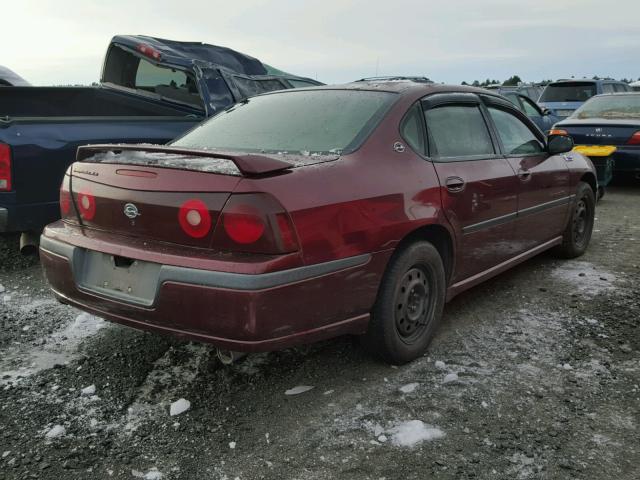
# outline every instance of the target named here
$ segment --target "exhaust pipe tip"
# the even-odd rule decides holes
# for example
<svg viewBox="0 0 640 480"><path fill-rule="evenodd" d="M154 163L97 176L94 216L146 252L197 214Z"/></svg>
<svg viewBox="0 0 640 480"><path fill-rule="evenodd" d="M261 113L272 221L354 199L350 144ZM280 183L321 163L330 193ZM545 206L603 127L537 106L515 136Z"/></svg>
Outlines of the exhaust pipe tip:
<svg viewBox="0 0 640 480"><path fill-rule="evenodd" d="M217 349L216 351L216 355L220 362L224 365L230 365L236 362L240 359L246 356L248 354L245 352L239 352L227 350Z"/></svg>
<svg viewBox="0 0 640 480"><path fill-rule="evenodd" d="M20 253L26 256L33 255L37 254L38 250L39 242L39 235L32 232L22 232L20 238Z"/></svg>

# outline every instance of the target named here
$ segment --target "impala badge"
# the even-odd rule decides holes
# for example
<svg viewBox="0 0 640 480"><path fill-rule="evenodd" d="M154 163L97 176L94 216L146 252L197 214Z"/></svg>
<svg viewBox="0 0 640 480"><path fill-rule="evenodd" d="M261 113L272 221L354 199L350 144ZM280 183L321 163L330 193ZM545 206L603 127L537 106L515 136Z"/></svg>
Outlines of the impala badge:
<svg viewBox="0 0 640 480"><path fill-rule="evenodd" d="M125 216L132 220L141 215L138 210L137 206L131 203L128 203L124 205L124 212Z"/></svg>

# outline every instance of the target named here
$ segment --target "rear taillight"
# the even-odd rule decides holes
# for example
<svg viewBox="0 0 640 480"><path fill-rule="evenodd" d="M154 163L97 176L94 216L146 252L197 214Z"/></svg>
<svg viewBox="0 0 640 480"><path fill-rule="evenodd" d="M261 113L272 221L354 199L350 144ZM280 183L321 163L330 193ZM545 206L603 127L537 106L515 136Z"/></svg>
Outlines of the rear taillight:
<svg viewBox="0 0 640 480"><path fill-rule="evenodd" d="M0 191L9 191L12 189L11 178L11 151L9 146L5 144L0 144Z"/></svg>
<svg viewBox="0 0 640 480"><path fill-rule="evenodd" d="M640 145L640 131L638 131L633 134L627 142L628 145Z"/></svg>
<svg viewBox="0 0 640 480"><path fill-rule="evenodd" d="M213 247L221 250L250 253L271 254L281 254L293 252L299 249L297 237L291 218L281 205L271 195L258 193L256 194L236 194L231 196L222 211L214 233L213 242Z"/></svg>
<svg viewBox="0 0 640 480"><path fill-rule="evenodd" d="M60 191L60 195L59 199L61 215L63 218L69 215L71 211L71 196L69 191L61 188Z"/></svg>
<svg viewBox="0 0 640 480"><path fill-rule="evenodd" d="M77 206L79 210L81 218L84 220L91 220L95 217L96 211L96 201L94 196L89 190L83 190L77 193Z"/></svg>
<svg viewBox="0 0 640 480"><path fill-rule="evenodd" d="M184 232L191 237L199 239L205 237L210 231L212 222L210 213L206 204L202 201L198 199L190 199L183 203L180 208L178 214L178 219L181 227Z"/></svg>
<svg viewBox="0 0 640 480"><path fill-rule="evenodd" d="M66 221L77 222L76 212L70 190L70 177L68 171L63 178L59 193L59 202L61 218Z"/></svg>
<svg viewBox="0 0 640 480"><path fill-rule="evenodd" d="M156 60L160 60L162 55L161 56L161 52L150 46L145 44L138 44L136 48L139 52L147 56Z"/></svg>

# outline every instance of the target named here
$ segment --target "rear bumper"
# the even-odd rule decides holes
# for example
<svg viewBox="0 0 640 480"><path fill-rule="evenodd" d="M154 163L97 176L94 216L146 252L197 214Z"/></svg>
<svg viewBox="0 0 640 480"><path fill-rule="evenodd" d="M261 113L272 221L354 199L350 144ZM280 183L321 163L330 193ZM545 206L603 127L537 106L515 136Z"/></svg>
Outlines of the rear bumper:
<svg viewBox="0 0 640 480"><path fill-rule="evenodd" d="M320 264L261 274L232 273L158 264L160 274L148 280L154 282L152 300L147 304L134 297L88 287L77 280L82 277L78 270L87 249L42 235L40 249L41 260L48 280L57 296L65 302L112 321L136 328L164 333L212 344L222 348L240 351L269 351L349 333L356 334L364 333L382 274L391 252L357 256Z"/></svg>
<svg viewBox="0 0 640 480"><path fill-rule="evenodd" d="M59 219L59 202L47 202L31 204L15 204L12 202L6 202L4 195L13 195L13 191L8 194L0 194L0 232L10 232L41 231L45 225Z"/></svg>
<svg viewBox="0 0 640 480"><path fill-rule="evenodd" d="M637 175L640 174L640 147L626 147L618 147L617 151L613 154L614 164L614 172Z"/></svg>

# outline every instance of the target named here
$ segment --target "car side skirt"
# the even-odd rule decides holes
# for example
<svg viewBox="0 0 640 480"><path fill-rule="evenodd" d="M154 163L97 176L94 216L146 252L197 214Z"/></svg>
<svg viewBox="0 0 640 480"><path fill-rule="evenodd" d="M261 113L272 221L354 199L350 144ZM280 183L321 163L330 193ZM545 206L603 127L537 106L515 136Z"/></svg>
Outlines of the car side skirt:
<svg viewBox="0 0 640 480"><path fill-rule="evenodd" d="M452 285L448 288L446 300L449 301L462 292L475 286L539 254L562 243L562 236L558 236L528 251L522 253L502 263L488 269L473 276Z"/></svg>

